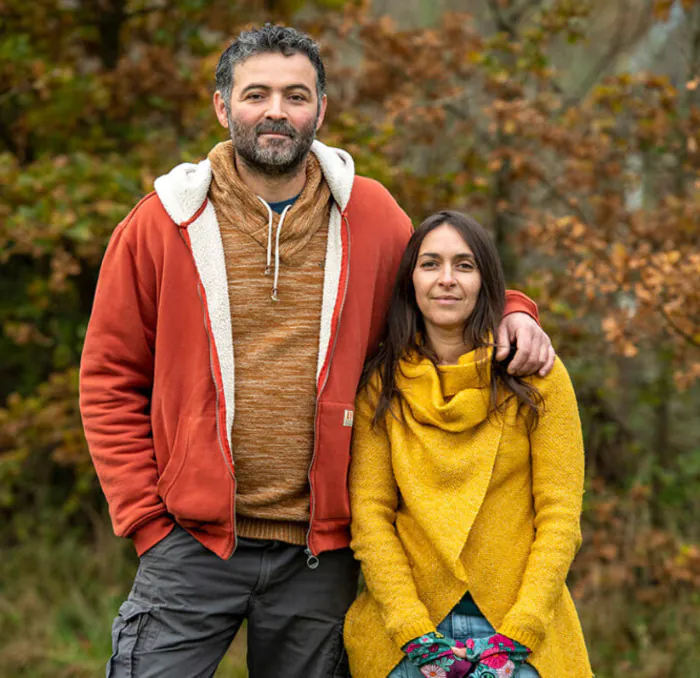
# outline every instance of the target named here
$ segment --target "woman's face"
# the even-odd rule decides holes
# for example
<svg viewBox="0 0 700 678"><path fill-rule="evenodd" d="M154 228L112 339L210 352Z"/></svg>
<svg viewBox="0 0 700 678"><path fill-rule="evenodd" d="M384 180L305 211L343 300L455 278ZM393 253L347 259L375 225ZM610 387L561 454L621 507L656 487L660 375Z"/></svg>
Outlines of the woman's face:
<svg viewBox="0 0 700 678"><path fill-rule="evenodd" d="M429 233L422 242L412 277L416 295L417 304L423 316L428 333L432 330L462 332L466 322L474 310L481 286L481 276L470 248L455 229L448 224L443 224Z"/></svg>

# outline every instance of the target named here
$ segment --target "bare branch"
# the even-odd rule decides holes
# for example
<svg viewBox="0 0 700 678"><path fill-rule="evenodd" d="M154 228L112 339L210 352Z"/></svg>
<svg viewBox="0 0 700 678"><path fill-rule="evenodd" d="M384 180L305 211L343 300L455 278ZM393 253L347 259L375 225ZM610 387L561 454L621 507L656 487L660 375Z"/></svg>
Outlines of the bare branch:
<svg viewBox="0 0 700 678"><path fill-rule="evenodd" d="M663 306L659 305L658 310L671 329L691 345L699 349L700 349L700 342L693 336L689 334L677 325L673 319L667 313Z"/></svg>
<svg viewBox="0 0 700 678"><path fill-rule="evenodd" d="M576 214L580 221L590 227L590 225L588 218L579 205L559 191L555 184L548 179L544 172L538 172L536 176L544 185L548 190L550 195L564 205L570 210Z"/></svg>
<svg viewBox="0 0 700 678"><path fill-rule="evenodd" d="M610 42L608 48L587 75L583 79L576 92L565 101L562 108L562 113L580 103L605 72L611 70L624 50L639 39L646 30L646 26L643 21L637 26L634 33L629 38L625 39L625 35L630 6L628 0L620 0L617 6L616 25L615 35Z"/></svg>
<svg viewBox="0 0 700 678"><path fill-rule="evenodd" d="M525 15L534 9L539 7L543 4L543 0L525 0L521 6L512 12L510 19L511 24L515 26L519 25Z"/></svg>
<svg viewBox="0 0 700 678"><path fill-rule="evenodd" d="M506 18L501 11L498 0L486 0L488 8L492 14L494 22L498 31L506 32L513 37L516 33L515 28Z"/></svg>

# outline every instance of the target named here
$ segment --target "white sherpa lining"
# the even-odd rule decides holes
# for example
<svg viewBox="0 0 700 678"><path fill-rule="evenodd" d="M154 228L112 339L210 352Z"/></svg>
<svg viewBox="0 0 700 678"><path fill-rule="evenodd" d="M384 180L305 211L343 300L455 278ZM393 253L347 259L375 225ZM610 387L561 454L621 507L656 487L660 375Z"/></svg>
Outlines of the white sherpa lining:
<svg viewBox="0 0 700 678"><path fill-rule="evenodd" d="M230 449L232 428L234 417L234 360L229 295L223 246L214 207L209 202L199 217L187 226L196 267L206 296L212 340L218 355L225 400L227 435ZM331 148L315 140L311 149L318 159L332 195L339 208L332 208L328 232L316 377L318 382L332 339L333 332L332 321L338 298L343 255L341 230L343 226L341 212L345 210L350 199L354 178L354 162L349 154L339 149ZM155 181L155 189L166 211L176 224L182 226L194 216L206 199L212 176L210 162L205 160L197 164L183 163Z"/></svg>
<svg viewBox="0 0 700 678"><path fill-rule="evenodd" d="M187 163L181 164L172 169L169 173L156 179L153 185L166 211L176 224L181 225L191 219L206 199L212 176L210 163L207 159L197 164Z"/></svg>
<svg viewBox="0 0 700 678"><path fill-rule="evenodd" d="M192 251L206 298L209 315L209 325L212 339L218 355L225 405L228 443L231 450L231 437L235 406L234 395L234 357L230 307L223 246L212 202L208 202L202 214L187 227Z"/></svg>
<svg viewBox="0 0 700 678"><path fill-rule="evenodd" d="M321 315L321 321L316 379L318 384L321 372L329 349L333 331L332 323L335 306L338 300L339 286L343 256L341 228L343 228L341 212L345 210L350 199L354 178L354 162L348 153L340 149L331 148L318 141L314 141L311 149L318 159L327 182L339 209L332 208L328 232Z"/></svg>

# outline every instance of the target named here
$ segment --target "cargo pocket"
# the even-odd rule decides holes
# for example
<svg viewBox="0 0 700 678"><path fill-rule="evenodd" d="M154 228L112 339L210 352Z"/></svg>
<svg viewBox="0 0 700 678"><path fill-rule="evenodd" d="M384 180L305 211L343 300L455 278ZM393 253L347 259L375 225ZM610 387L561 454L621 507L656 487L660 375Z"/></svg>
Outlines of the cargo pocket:
<svg viewBox="0 0 700 678"><path fill-rule="evenodd" d="M112 655L108 662L106 676L108 678L133 678L134 657L136 649L143 650L153 649L157 635L157 626L151 614L152 605L144 601L127 600L121 606L112 628Z"/></svg>

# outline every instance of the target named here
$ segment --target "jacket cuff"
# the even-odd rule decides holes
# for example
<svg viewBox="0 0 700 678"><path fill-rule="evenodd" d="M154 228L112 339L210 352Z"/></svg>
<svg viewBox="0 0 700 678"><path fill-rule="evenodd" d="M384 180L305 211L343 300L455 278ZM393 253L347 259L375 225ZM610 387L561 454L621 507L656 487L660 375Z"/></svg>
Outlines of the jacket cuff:
<svg viewBox="0 0 700 678"><path fill-rule="evenodd" d="M519 624L504 620L504 622L497 630L497 632L509 638L518 642L523 645L533 653L540 647L544 639L544 633L536 633L531 629L525 628Z"/></svg>
<svg viewBox="0 0 700 678"><path fill-rule="evenodd" d="M523 312L529 315L540 325L540 320L536 303L523 293L515 290L506 290L506 301L503 316L518 312Z"/></svg>
<svg viewBox="0 0 700 678"><path fill-rule="evenodd" d="M435 624L429 619L423 619L400 627L397 632L393 635L393 639L396 645L401 649L409 642L423 635L431 632L435 633L437 630Z"/></svg>
<svg viewBox="0 0 700 678"><path fill-rule="evenodd" d="M175 526L175 522L171 517L161 514L141 526L129 536L132 538L136 551L139 557L168 535Z"/></svg>

